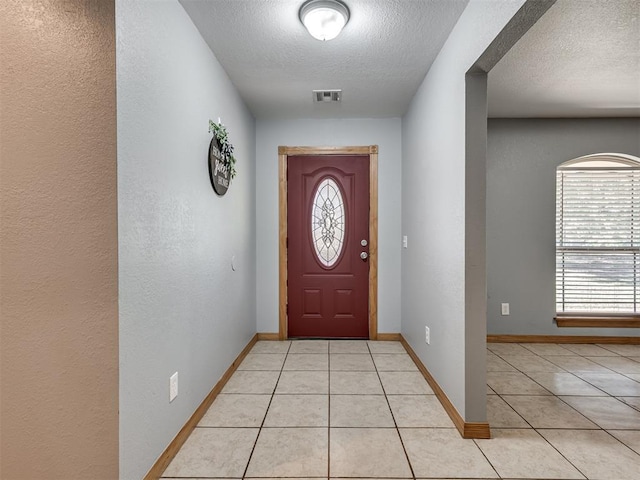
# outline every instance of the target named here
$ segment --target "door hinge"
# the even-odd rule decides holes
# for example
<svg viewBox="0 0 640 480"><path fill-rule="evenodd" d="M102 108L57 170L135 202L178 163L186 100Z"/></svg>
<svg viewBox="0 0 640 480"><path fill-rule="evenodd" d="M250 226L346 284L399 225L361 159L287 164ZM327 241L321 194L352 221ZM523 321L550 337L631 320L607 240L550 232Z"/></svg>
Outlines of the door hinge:
<svg viewBox="0 0 640 480"><path fill-rule="evenodd" d="M288 237L286 237L286 247L288 250Z"/></svg>

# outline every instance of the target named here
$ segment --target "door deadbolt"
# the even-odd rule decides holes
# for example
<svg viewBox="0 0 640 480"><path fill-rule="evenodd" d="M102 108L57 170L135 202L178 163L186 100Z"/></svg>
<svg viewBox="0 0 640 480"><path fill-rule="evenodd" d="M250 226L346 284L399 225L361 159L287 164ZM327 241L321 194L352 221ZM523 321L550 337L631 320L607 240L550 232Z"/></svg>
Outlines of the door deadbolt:
<svg viewBox="0 0 640 480"><path fill-rule="evenodd" d="M362 247L366 247L368 244L368 243L366 239L362 239L361 242L360 241Z"/></svg>
<svg viewBox="0 0 640 480"><path fill-rule="evenodd" d="M368 258L368 254L365 252L361 252L360 257L362 260L366 260Z"/></svg>

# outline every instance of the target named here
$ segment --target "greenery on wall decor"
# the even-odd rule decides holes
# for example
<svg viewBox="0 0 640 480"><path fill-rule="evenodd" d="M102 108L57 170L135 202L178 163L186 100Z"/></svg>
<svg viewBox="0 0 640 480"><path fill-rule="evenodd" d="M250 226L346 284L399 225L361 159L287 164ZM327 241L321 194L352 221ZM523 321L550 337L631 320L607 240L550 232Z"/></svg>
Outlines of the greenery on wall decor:
<svg viewBox="0 0 640 480"><path fill-rule="evenodd" d="M231 179L235 178L237 172L235 167L236 159L233 154L234 150L234 145L229 141L227 129L220 121L220 120L216 123L209 119L209 132L214 134L215 137L218 142L223 162L228 166Z"/></svg>

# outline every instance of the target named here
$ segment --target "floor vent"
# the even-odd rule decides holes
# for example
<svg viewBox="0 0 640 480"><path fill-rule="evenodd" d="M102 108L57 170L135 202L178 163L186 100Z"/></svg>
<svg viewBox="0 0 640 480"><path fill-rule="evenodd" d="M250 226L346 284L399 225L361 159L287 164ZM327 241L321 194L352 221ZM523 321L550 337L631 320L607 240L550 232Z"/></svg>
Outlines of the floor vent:
<svg viewBox="0 0 640 480"><path fill-rule="evenodd" d="M315 103L336 102L340 102L342 95L342 90L338 89L333 90L313 90L313 98Z"/></svg>

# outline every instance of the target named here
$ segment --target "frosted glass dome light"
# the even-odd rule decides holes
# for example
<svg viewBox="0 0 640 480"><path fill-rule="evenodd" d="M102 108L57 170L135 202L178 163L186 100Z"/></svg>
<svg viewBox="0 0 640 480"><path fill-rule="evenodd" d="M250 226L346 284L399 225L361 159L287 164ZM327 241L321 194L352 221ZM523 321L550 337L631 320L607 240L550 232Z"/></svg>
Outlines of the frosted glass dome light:
<svg viewBox="0 0 640 480"><path fill-rule="evenodd" d="M330 40L338 36L348 21L350 13L348 8L345 4L338 0L309 0L302 5L299 12L299 18L310 34L315 38L322 41Z"/></svg>

